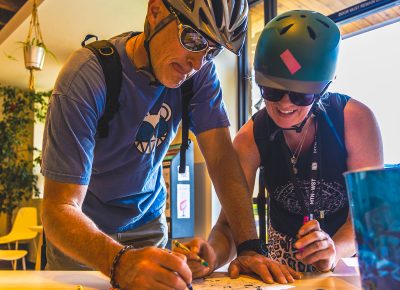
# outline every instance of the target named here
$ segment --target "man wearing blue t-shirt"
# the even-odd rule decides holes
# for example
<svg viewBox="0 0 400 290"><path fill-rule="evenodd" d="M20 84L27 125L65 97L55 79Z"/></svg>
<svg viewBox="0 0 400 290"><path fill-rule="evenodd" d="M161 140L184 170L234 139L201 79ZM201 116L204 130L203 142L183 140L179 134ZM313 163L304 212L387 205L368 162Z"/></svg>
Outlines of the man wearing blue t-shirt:
<svg viewBox="0 0 400 290"><path fill-rule="evenodd" d="M42 217L47 239L47 269L58 270L97 269L110 276L112 287L150 289L184 289L192 278L185 256L159 249L165 246L167 239L167 230L164 213L166 190L162 175L162 161L181 121L182 96L179 87L186 79L193 77L193 95L189 105L190 127L196 136L225 212L232 227L236 243L246 247L256 236L248 188L232 145L228 128L229 123L222 97L221 88L212 59L225 47L236 54L240 51L247 28L247 1L211 1L149 0L144 33L133 33L111 39L120 56L122 67L122 84L119 98L120 108L109 124L108 138L96 138L98 121L104 112L107 90L102 69L95 55L88 49L80 49L71 56L59 74L51 99L44 133L42 172L45 177L45 185ZM133 249L125 245L134 245Z"/></svg>

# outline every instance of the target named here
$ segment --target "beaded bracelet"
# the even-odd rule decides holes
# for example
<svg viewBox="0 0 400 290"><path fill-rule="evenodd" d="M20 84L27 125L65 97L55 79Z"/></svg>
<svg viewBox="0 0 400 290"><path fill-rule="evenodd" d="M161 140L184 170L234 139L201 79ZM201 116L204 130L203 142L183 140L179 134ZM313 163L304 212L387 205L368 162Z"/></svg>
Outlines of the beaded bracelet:
<svg viewBox="0 0 400 290"><path fill-rule="evenodd" d="M112 288L110 289L120 289L120 288L119 284L115 281L115 271L119 261L122 255L127 251L131 249L135 249L133 245L127 245L120 249L119 251L114 258L112 264L110 271L110 283Z"/></svg>

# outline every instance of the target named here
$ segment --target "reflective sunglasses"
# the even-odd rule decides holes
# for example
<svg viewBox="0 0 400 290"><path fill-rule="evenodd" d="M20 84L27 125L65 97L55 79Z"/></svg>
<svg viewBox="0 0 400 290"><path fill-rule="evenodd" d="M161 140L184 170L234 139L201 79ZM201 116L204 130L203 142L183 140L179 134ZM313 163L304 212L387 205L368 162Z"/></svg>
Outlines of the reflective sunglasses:
<svg viewBox="0 0 400 290"><path fill-rule="evenodd" d="M182 47L189 51L194 52L201 52L205 51L205 61L209 61L216 57L224 48L221 46L210 46L206 38L200 34L197 30L188 25L182 24L174 10L170 7L171 14L175 15L178 25L178 36L180 43Z"/></svg>
<svg viewBox="0 0 400 290"><path fill-rule="evenodd" d="M312 104L314 102L316 95L314 94L301 93L288 91L262 86L260 86L261 96L266 100L274 102L277 102L281 100L285 94L288 94L290 100L294 105L301 106L308 106Z"/></svg>

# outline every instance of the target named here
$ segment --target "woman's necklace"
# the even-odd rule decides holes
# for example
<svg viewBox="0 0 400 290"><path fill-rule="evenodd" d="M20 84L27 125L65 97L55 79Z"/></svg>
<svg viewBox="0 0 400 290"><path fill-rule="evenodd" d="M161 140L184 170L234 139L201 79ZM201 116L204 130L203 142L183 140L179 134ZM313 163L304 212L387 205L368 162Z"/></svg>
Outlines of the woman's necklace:
<svg viewBox="0 0 400 290"><path fill-rule="evenodd" d="M312 123L312 120L309 121L307 125L303 134L301 137L301 139L293 153L289 145L288 146L289 149L292 156L291 156L290 160L292 165L292 169L294 174L297 175L298 171L297 167L296 166L301 150L305 142L306 137L311 123Z"/></svg>

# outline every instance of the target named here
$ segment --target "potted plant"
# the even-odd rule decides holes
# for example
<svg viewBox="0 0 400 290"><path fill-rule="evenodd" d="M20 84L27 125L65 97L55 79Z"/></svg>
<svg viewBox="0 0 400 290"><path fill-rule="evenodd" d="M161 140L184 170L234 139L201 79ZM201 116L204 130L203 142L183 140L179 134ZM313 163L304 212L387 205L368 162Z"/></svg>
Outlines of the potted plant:
<svg viewBox="0 0 400 290"><path fill-rule="evenodd" d="M28 34L26 40L22 42L24 55L25 67L29 70L30 74L29 83L29 89L34 91L34 70L42 70L46 53L49 53L55 58L54 54L49 51L44 43L43 37L41 32L38 15L37 8L36 0L34 0L33 3L32 14L29 27Z"/></svg>
<svg viewBox="0 0 400 290"><path fill-rule="evenodd" d="M0 86L0 173L0 213L5 213L7 216L7 232L10 230L12 213L17 208L21 206L21 202L29 199L34 195L38 196L39 192L37 185L37 177L33 172L34 163L40 162L40 158L33 159L33 153L36 149L32 145L32 139L33 125L35 120L44 121L49 96L52 92L37 92L19 89L14 87L6 87Z"/></svg>
<svg viewBox="0 0 400 290"><path fill-rule="evenodd" d="M40 42L38 39L34 38L30 41L26 42L23 43L23 47L25 66L28 70L41 70L43 67L45 57L46 53L46 48L43 42Z"/></svg>
<svg viewBox="0 0 400 290"><path fill-rule="evenodd" d="M44 63L45 57L48 52L56 61L55 55L49 50L47 48L44 42L40 27L38 15L37 6L36 0L33 0L33 4L30 23L28 33L25 41L21 41L17 42L22 46L24 56L25 66L27 70L28 68L30 74L29 79L29 89L34 91L35 89L34 71L42 70ZM17 60L13 55L6 53L6 57L11 60Z"/></svg>
<svg viewBox="0 0 400 290"><path fill-rule="evenodd" d="M41 70L43 66L46 51L40 27L38 15L37 8L36 0L34 0L33 3L32 14L29 27L28 34L26 39L23 43L23 49L24 53L25 67L29 70Z"/></svg>

